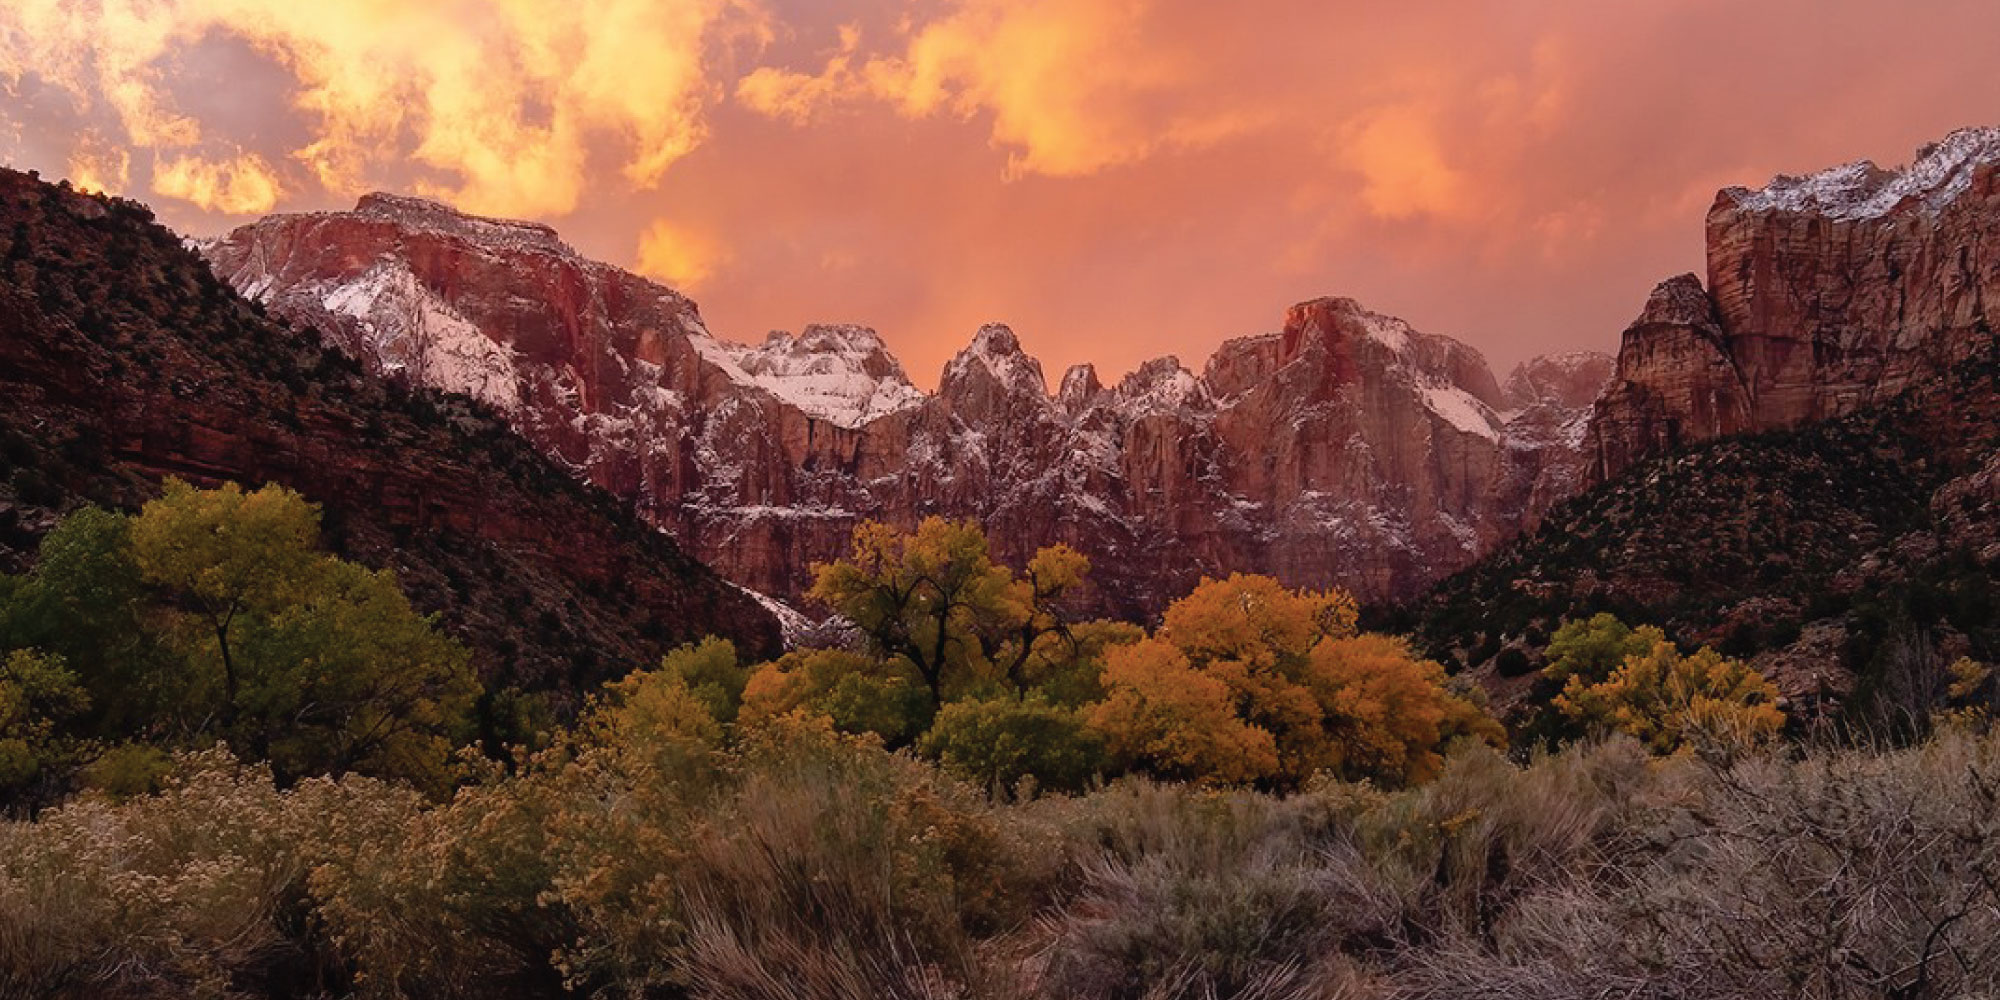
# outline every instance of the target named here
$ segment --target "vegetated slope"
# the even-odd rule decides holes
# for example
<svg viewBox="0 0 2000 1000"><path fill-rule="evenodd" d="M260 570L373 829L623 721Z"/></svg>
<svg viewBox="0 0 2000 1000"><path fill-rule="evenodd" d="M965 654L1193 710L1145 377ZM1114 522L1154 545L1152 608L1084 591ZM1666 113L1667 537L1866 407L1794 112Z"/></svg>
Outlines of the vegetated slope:
<svg viewBox="0 0 2000 1000"><path fill-rule="evenodd" d="M158 480L170 474L198 482L284 483L324 506L324 533L336 551L372 566L393 568L410 596L475 650L475 662L489 684L569 692L656 660L665 649L708 633L722 634L758 654L776 649L779 629L770 614L605 494L585 486L524 442L478 403L428 390L412 391L371 374L308 331L290 330L238 296L140 204L85 195L0 169L0 569L20 570L60 513L85 502L130 509L157 493Z"/></svg>
<svg viewBox="0 0 2000 1000"><path fill-rule="evenodd" d="M1559 622L1602 610L1632 622L1660 623L1683 642L1714 643L1730 654L1751 656L1793 698L1851 690L1888 699L1922 698L1924 685L1938 686L1943 664L1962 654L1989 661L2000 652L1996 596L2000 596L2000 361L1989 331L1986 351L1885 404L1795 429L1717 439L1644 463L1556 507L1537 530L1448 579L1408 607L1374 616L1378 624L1412 629L1433 653L1476 668L1509 644L1529 651L1526 667Z"/></svg>

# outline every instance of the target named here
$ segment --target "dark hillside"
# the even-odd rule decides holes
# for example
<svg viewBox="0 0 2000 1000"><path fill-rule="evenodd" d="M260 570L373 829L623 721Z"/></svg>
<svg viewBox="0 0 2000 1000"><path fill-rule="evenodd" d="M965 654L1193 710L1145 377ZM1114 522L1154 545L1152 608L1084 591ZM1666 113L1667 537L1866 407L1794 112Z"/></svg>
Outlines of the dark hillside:
<svg viewBox="0 0 2000 1000"><path fill-rule="evenodd" d="M1490 661L1505 646L1523 647L1529 658L1509 657L1518 672L1537 663L1536 653L1560 621L1607 610L1627 621L1661 624L1681 642L1713 644L1734 655L1753 656L1790 694L1809 694L1823 680L1837 690L1856 682L1866 694L1914 647L1929 664L1966 654L1990 662L2000 651L1995 615L2000 587L2000 365L1990 351L1890 403L1820 424L1708 442L1642 465L1561 505L1533 532L1435 587L1417 602L1372 616L1380 626L1413 630L1433 653L1473 668Z"/></svg>
<svg viewBox="0 0 2000 1000"><path fill-rule="evenodd" d="M131 509L157 493L159 480L172 474L200 484L281 482L323 505L325 534L337 552L375 567L392 567L419 608L441 613L446 626L475 650L475 661L488 684L571 692L656 660L674 645L711 633L728 636L755 655L777 652L778 625L765 610L601 492L583 487L470 400L400 387L367 374L312 333L284 327L213 277L205 263L136 203L85 195L0 169L0 570L20 571L61 512L86 502Z"/></svg>

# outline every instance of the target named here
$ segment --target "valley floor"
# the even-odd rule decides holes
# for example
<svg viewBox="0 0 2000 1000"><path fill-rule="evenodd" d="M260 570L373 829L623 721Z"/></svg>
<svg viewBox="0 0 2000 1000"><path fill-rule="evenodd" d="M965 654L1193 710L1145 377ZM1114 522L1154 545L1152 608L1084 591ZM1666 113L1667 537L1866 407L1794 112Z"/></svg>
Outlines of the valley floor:
<svg viewBox="0 0 2000 1000"><path fill-rule="evenodd" d="M0 997L294 996L529 997L575 995L735 998L986 997L1496 998L1677 997L1960 997L2000 987L2000 736L1953 725L1923 744L1901 749L1780 748L1733 758L1651 757L1630 741L1581 746L1519 766L1484 748L1459 751L1437 781L1405 792L1327 781L1286 797L1130 780L1074 797L988 796L911 757L795 719L715 749L641 726L615 744L580 741L468 786L443 805L372 779L307 780L287 790L218 752L185 757L167 792L119 803L92 794L30 821L0 825Z"/></svg>

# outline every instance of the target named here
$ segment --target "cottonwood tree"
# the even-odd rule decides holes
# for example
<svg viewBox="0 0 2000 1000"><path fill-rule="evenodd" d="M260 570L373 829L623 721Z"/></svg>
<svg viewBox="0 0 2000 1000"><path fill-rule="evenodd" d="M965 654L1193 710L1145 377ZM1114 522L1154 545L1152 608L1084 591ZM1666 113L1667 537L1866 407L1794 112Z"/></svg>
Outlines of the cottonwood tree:
<svg viewBox="0 0 2000 1000"><path fill-rule="evenodd" d="M1061 544L1038 551L1021 577L992 558L985 535L976 523L931 517L910 533L873 521L857 527L849 556L817 567L812 596L854 622L878 654L907 661L928 691L933 707L941 706L953 689L996 674L1025 692L1028 666L1050 641L1068 636L1069 620L1062 602L1080 586L1088 572L1088 559Z"/></svg>
<svg viewBox="0 0 2000 1000"><path fill-rule="evenodd" d="M38 638L63 657L94 701L125 702L119 712L98 711L84 731L103 741L139 739L178 747L226 739L238 753L269 760L281 777L353 770L441 783L444 760L478 692L466 649L413 609L389 572L372 572L318 550L318 510L297 494L274 484L249 492L232 484L210 491L169 479L163 495L132 518L96 510L79 511L46 540L37 570L0 588L0 640L18 649Z"/></svg>

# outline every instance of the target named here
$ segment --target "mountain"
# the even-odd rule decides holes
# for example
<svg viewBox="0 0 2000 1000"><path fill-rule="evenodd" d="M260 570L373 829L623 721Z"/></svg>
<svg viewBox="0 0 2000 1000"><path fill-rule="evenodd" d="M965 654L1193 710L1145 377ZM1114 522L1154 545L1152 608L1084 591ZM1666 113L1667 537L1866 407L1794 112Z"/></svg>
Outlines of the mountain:
<svg viewBox="0 0 2000 1000"><path fill-rule="evenodd" d="M1560 620L1602 610L1666 625L1677 637L1750 657L1793 699L1848 698L1889 717L1941 691L1952 658L2000 659L2000 351L1988 306L2000 297L2000 129L1970 129L1923 149L1910 166L1891 172L1862 163L1720 194L1707 219L1708 284L1689 274L1660 284L1623 337L1614 378L1592 411L1586 436L1594 488L1552 509L1536 530L1447 580L1382 624L1416 630L1436 654L1491 668L1505 645L1524 649L1519 673Z"/></svg>
<svg viewBox="0 0 2000 1000"><path fill-rule="evenodd" d="M1980 350L1994 338L1990 309L2000 308L2000 248L1994 241L2000 215L2000 128L1963 129L1919 151L1911 165L1886 171L1865 160L1804 177L1780 177L1759 191L1731 188L1720 191L1706 219L1707 280L1684 274L1659 285L1637 321L1623 333L1615 380L1593 414L1588 447L1594 478L1605 480L1649 456L1722 435L1774 429L1841 415L1889 399Z"/></svg>
<svg viewBox="0 0 2000 1000"><path fill-rule="evenodd" d="M757 654L776 651L779 624L756 600L709 571L611 497L585 486L512 433L487 405L382 379L309 335L287 328L217 280L202 260L135 203L85 195L12 171L0 173L0 513L0 569L20 571L60 513L86 501L130 510L156 494L160 478L286 484L323 506L325 535L336 551L374 567L392 567L418 608L434 613L474 650L475 664L489 683L568 692L656 661L664 650L708 633L723 633Z"/></svg>
<svg viewBox="0 0 2000 1000"><path fill-rule="evenodd" d="M1006 326L985 326L945 368L935 394L919 391L873 330L820 325L748 346L713 337L692 302L672 290L575 253L545 226L473 217L427 201L370 194L350 212L270 216L202 247L219 275L278 315L321 332L372 372L481 399L560 465L623 498L736 583L792 601L810 586L811 565L843 553L854 526L867 517L907 523L932 514L980 519L1004 557L1018 562L1040 546L1063 541L1093 556L1099 610L1137 618L1153 614L1204 576L1239 570L1273 573L1296 585L1344 585L1370 598L1406 596L1511 536L1582 482L1584 417L1611 365L1600 355L1537 362L1500 385L1476 350L1336 298L1304 303L1287 312L1281 331L1226 342L1197 374L1170 357L1151 361L1110 387L1087 365L1066 372L1052 396L1044 370Z"/></svg>

